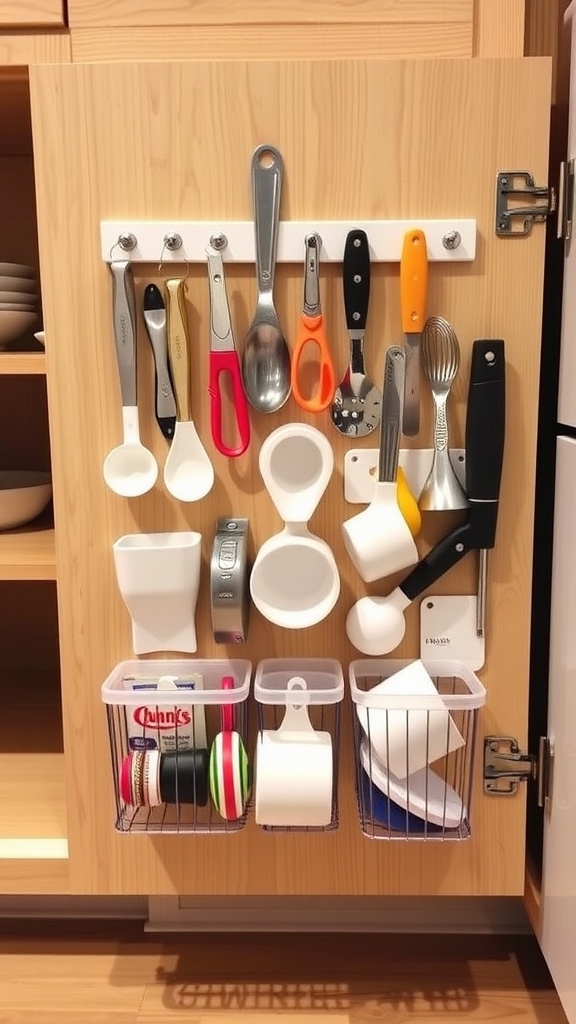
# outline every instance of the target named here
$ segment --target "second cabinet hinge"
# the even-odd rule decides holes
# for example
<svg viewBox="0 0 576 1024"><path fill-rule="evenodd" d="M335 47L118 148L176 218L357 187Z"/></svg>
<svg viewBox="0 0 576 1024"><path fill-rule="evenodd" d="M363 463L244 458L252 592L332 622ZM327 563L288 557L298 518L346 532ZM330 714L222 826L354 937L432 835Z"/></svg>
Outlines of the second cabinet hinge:
<svg viewBox="0 0 576 1024"><path fill-rule="evenodd" d="M553 754L551 742L548 737L540 737L538 756L520 750L518 743L514 738L505 736L489 736L484 738L484 792L491 795L513 795L517 792L520 782L530 780L536 782L538 789L537 796L538 806L544 807L550 795L551 773L551 766Z"/></svg>
<svg viewBox="0 0 576 1024"><path fill-rule="evenodd" d="M535 222L543 221L556 210L556 195L553 187L536 185L533 176L526 170L501 171L497 176L496 197L495 234L500 237L517 237L529 235ZM527 203L527 198L533 202Z"/></svg>

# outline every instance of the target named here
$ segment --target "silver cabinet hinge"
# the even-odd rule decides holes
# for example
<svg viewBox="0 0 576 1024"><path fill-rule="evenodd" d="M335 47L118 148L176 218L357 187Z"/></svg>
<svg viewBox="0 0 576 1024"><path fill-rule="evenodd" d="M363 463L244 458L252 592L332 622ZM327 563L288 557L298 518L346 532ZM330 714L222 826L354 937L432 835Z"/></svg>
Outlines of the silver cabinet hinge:
<svg viewBox="0 0 576 1024"><path fill-rule="evenodd" d="M550 186L537 186L532 175L528 171L515 170L501 172L497 174L495 232L498 237L523 237L529 235L535 222L545 221L556 209L556 196L554 188ZM527 204L527 198L534 201Z"/></svg>
<svg viewBox="0 0 576 1024"><path fill-rule="evenodd" d="M574 210L574 186L575 164L574 158L560 163L558 198L558 209L557 238L568 242L572 235L572 230Z"/></svg>
<svg viewBox="0 0 576 1024"><path fill-rule="evenodd" d="M551 777L551 768L553 755L552 744L548 737L540 737L538 756L520 750L518 743L514 738L505 736L490 736L484 738L484 792L491 795L513 795L517 792L520 782L530 780L536 782L538 787L537 800L539 807L544 807L550 795Z"/></svg>

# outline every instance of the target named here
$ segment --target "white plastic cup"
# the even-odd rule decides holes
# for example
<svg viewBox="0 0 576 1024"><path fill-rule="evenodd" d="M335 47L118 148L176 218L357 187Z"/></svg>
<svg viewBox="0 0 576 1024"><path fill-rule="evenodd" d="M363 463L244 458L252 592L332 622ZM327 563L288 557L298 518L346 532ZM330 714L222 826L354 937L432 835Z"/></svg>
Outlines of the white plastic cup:
<svg viewBox="0 0 576 1024"><path fill-rule="evenodd" d="M135 534L122 536L113 545L115 567L119 590L131 617L134 654L140 654L164 651L195 653L197 648L195 613L200 581L201 557L201 534L194 532L176 532L172 533Z"/></svg>

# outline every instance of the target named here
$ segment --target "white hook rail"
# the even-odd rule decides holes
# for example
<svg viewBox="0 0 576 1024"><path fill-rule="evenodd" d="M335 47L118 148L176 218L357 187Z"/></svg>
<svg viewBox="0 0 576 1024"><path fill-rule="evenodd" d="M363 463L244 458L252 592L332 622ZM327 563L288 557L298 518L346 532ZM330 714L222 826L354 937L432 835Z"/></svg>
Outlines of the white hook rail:
<svg viewBox="0 0 576 1024"><path fill-rule="evenodd" d="M279 224L277 262L302 262L304 255L304 239L308 233L317 232L322 240L321 259L326 262L342 262L347 233L353 229L364 229L368 236L371 259L376 262L399 262L405 233L417 227L425 233L429 260L448 263L474 260L476 251L476 219L432 220L413 218L409 220L308 221L284 221ZM227 243L222 249L223 259L228 262L251 263L255 261L254 225L252 221L127 221L101 221L101 243L102 259L107 262L120 259L128 259L134 262L159 262L162 256L162 264L206 262L206 248L213 236L224 235ZM167 248L166 239L180 236L183 243L177 248Z"/></svg>

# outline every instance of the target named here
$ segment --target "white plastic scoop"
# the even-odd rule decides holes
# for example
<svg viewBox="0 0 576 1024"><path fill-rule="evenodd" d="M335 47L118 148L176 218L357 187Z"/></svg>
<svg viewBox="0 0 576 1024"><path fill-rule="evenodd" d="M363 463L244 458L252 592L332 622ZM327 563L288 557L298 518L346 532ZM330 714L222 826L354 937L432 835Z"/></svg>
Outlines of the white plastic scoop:
<svg viewBox="0 0 576 1024"><path fill-rule="evenodd" d="M135 306L133 278L129 261L114 261L110 265L113 282L113 318L116 350L121 391L123 427L123 443L109 452L104 462L103 471L106 484L114 492L125 497L134 497L144 494L154 486L158 473L158 466L155 457L141 442L139 434L139 423L137 402Z"/></svg>
<svg viewBox="0 0 576 1024"><path fill-rule="evenodd" d="M401 426L402 422L405 369L405 352L399 347L393 346L387 349L382 397L381 433L378 476L371 504L364 511L343 522L342 531L345 547L361 577L368 582L376 580L412 565L418 561L418 551L409 527L399 506L397 478Z"/></svg>
<svg viewBox="0 0 576 1024"><path fill-rule="evenodd" d="M164 482L167 489L176 499L186 502L196 501L204 497L212 488L214 481L214 472L212 464L203 446L191 417L189 375L189 344L184 297L184 281L180 279L166 280L167 298L168 350L177 407L177 418L174 436L164 467Z"/></svg>

